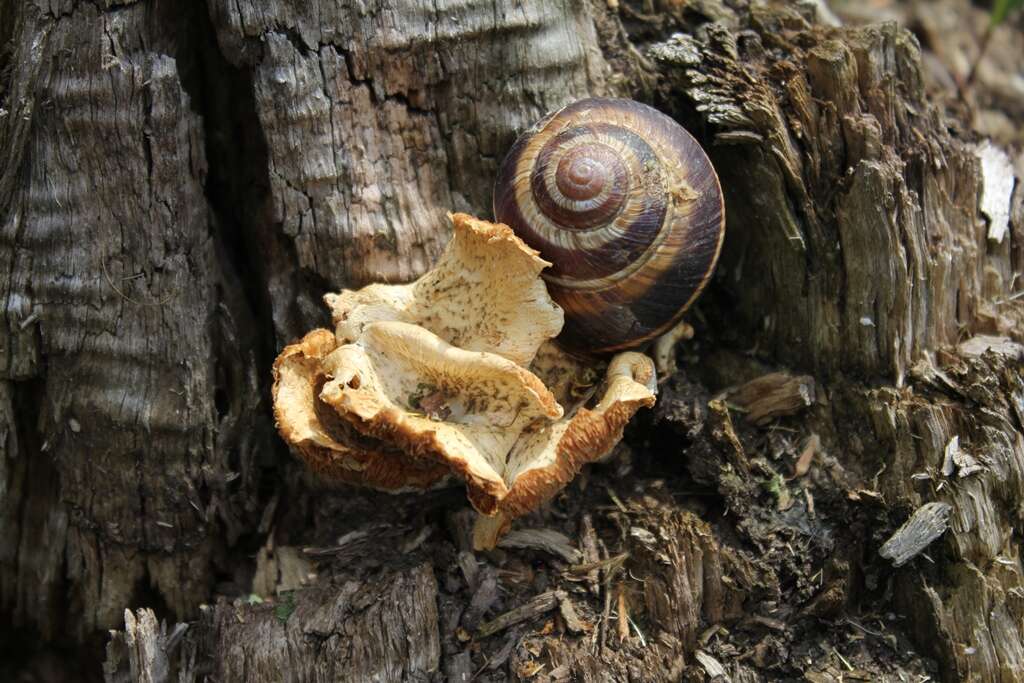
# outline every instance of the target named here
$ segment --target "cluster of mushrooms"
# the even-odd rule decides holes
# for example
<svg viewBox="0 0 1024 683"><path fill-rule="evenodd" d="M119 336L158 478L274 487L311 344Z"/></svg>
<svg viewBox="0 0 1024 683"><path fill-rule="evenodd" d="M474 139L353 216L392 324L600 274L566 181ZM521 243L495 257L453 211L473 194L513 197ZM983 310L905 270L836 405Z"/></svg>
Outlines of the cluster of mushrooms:
<svg viewBox="0 0 1024 683"><path fill-rule="evenodd" d="M711 276L725 231L719 183L703 150L681 126L650 107L628 100L592 99L576 102L544 118L517 140L499 172L494 197L496 224L461 214L451 215L453 238L435 267L411 284L377 284L325 296L336 329L316 329L282 351L274 365L273 407L280 435L321 479L395 492L421 490L463 481L471 504L479 513L473 540L479 550L493 547L515 518L535 510L568 484L584 464L609 455L635 411L655 403L657 380L652 359L634 350L673 328Z"/></svg>

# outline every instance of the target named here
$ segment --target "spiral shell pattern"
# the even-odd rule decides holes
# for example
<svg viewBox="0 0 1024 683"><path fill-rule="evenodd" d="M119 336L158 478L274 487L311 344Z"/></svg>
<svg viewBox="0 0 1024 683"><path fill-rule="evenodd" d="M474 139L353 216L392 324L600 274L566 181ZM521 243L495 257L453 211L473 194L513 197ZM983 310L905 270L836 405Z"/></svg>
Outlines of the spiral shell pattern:
<svg viewBox="0 0 1024 683"><path fill-rule="evenodd" d="M631 100L594 98L578 101L544 118L518 139L503 162L495 184L494 211L497 220L512 227L516 234L554 265L544 273L553 299L565 309L567 323L559 339L570 348L599 353L638 346L670 329L699 294L713 273L724 236L724 212L722 192L710 161L694 138L672 119L650 107Z"/></svg>

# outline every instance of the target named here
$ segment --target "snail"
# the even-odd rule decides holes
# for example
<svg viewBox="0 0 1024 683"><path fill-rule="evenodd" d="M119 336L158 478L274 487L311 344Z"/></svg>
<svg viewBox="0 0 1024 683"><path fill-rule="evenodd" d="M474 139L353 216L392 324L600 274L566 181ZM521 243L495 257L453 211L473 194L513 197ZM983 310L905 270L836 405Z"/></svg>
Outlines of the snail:
<svg viewBox="0 0 1024 683"><path fill-rule="evenodd" d="M710 280L724 239L724 207L720 184L706 153L686 130L669 117L646 105L626 99L593 98L578 101L550 114L518 138L501 165L495 183L493 206L496 220L511 227L520 238L553 264L544 274L551 297L565 310L566 323L559 340L570 350L603 353L641 346L674 327Z"/></svg>

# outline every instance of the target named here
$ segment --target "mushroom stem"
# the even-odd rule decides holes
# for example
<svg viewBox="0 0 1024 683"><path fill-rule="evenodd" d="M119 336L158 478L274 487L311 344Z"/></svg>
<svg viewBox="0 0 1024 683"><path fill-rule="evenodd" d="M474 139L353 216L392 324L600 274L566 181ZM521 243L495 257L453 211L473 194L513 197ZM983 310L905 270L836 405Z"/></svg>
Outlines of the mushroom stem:
<svg viewBox="0 0 1024 683"><path fill-rule="evenodd" d="M677 371L677 364L675 348L680 341L692 339L694 335L694 328L682 321L656 339L654 347L654 358L659 383L665 381Z"/></svg>
<svg viewBox="0 0 1024 683"><path fill-rule="evenodd" d="M477 515L472 532L473 549L477 551L494 549L501 536L507 532L511 525L511 520L502 513L498 511L493 517L482 514Z"/></svg>

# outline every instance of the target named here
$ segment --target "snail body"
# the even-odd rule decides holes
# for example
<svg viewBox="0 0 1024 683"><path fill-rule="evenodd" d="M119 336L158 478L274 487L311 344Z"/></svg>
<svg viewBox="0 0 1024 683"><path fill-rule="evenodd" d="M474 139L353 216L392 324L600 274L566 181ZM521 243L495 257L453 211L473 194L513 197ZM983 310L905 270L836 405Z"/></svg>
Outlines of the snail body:
<svg viewBox="0 0 1024 683"><path fill-rule="evenodd" d="M565 310L566 324L559 338L570 349L602 353L640 346L671 328L702 291L714 270L724 236L724 209L721 188L709 158L693 137L672 119L650 107L631 100L594 98L575 102L545 117L517 140L501 165L495 184L494 211L497 220L510 226L518 236L553 264L544 275L551 297Z"/></svg>

